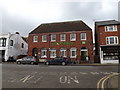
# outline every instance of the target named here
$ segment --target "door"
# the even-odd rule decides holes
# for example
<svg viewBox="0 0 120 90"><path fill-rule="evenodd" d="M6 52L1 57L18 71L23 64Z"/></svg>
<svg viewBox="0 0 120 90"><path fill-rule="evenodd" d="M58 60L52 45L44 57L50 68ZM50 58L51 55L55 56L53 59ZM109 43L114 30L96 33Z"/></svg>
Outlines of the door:
<svg viewBox="0 0 120 90"><path fill-rule="evenodd" d="M81 60L83 60L88 61L88 51L86 47L82 47L81 50Z"/></svg>
<svg viewBox="0 0 120 90"><path fill-rule="evenodd" d="M4 62L5 60L5 50L0 50L0 62Z"/></svg>

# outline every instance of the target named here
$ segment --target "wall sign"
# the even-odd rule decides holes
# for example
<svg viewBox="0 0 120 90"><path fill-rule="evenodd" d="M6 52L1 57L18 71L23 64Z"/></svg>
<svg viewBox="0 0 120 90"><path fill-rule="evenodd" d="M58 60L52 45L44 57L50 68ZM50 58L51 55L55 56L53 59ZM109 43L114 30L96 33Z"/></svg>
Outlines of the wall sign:
<svg viewBox="0 0 120 90"><path fill-rule="evenodd" d="M74 43L72 42L54 42L51 44L56 45L74 45Z"/></svg>
<svg viewBox="0 0 120 90"><path fill-rule="evenodd" d="M82 41L82 44L86 44L86 41Z"/></svg>

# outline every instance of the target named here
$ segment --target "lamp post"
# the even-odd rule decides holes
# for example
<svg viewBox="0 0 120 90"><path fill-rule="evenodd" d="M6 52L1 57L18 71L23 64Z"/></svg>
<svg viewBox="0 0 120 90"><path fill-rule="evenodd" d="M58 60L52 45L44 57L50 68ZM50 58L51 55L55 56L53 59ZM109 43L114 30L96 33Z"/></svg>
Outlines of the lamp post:
<svg viewBox="0 0 120 90"><path fill-rule="evenodd" d="M120 47L118 47L118 54L119 64L120 62Z"/></svg>

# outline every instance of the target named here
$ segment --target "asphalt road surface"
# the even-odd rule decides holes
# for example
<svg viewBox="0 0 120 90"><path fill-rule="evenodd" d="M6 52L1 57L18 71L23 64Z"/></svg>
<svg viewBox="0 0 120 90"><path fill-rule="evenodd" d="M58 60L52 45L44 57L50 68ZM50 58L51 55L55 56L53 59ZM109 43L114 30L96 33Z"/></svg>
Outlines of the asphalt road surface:
<svg viewBox="0 0 120 90"><path fill-rule="evenodd" d="M118 66L72 66L48 65L50 66L42 65L26 65L8 64L3 64L2 67L2 88L96 88L97 86L98 81L105 76L110 74L117 73L118 73Z"/></svg>

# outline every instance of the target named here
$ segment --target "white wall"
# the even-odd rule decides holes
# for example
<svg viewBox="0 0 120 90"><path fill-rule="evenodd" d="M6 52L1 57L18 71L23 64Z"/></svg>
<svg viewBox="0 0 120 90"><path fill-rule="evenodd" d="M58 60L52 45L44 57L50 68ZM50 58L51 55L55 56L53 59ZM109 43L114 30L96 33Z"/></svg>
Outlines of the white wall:
<svg viewBox="0 0 120 90"><path fill-rule="evenodd" d="M9 41L9 45L8 54L9 56L13 56L15 58L19 55L27 55L28 47L28 45L22 38L19 34L14 34L10 37ZM10 40L13 40L13 46L10 46ZM24 44L24 48L22 48L22 42Z"/></svg>
<svg viewBox="0 0 120 90"><path fill-rule="evenodd" d="M101 64L108 64L112 63L113 64L118 64L119 62L119 60L101 60Z"/></svg>
<svg viewBox="0 0 120 90"><path fill-rule="evenodd" d="M9 56L13 56L15 58L19 55L27 55L28 49L28 45L22 38L19 34L12 34L8 33L10 34L4 35L5 38L7 38L6 45L6 47L0 47L0 50L5 50L5 61L7 61L9 57ZM10 46L10 40L13 40L13 46ZM24 48L21 47L23 42L24 46ZM0 35L0 38L4 36L2 35Z"/></svg>

